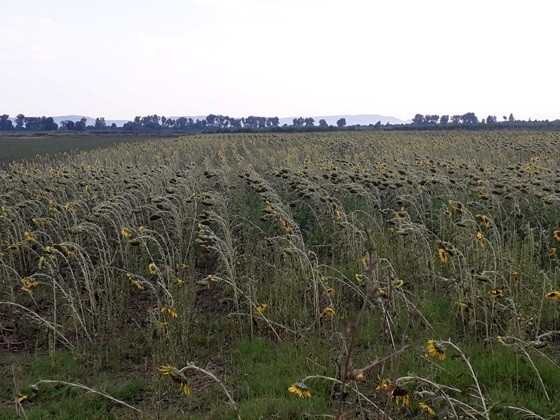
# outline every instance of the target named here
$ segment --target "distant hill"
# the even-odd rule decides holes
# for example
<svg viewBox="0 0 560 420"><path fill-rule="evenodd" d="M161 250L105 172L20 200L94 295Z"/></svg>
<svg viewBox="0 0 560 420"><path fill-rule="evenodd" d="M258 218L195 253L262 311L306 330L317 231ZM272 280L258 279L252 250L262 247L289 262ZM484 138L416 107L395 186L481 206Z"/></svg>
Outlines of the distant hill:
<svg viewBox="0 0 560 420"><path fill-rule="evenodd" d="M81 120L81 118L86 118L87 122L86 125L95 125L95 118L90 117L86 116L74 115L68 115L66 116L54 116L53 119L56 123L60 124L60 122L66 120L70 120L75 122ZM117 127L120 127L130 120L110 120L106 119L105 121L108 127L115 123Z"/></svg>
<svg viewBox="0 0 560 420"><path fill-rule="evenodd" d="M325 119L328 124L334 126L340 118L346 118L346 125L358 125L356 124L364 125L375 124L379 121L383 124L389 123L392 124L405 124L409 121L404 121L394 117L378 115L376 114L362 114L358 115L342 115L320 116L311 116L315 121L314 125L318 125L320 119ZM285 117L280 119L280 125L287 124L292 125L294 117ZM307 118L307 117L302 115L302 117Z"/></svg>

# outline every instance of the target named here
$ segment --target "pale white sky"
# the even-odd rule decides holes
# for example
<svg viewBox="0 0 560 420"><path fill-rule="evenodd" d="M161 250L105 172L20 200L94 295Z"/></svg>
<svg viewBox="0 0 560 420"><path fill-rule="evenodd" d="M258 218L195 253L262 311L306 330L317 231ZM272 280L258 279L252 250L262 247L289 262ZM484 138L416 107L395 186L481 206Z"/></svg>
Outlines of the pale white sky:
<svg viewBox="0 0 560 420"><path fill-rule="evenodd" d="M131 119L136 115L204 115L211 113L233 116L297 116L374 113L410 120L415 114L461 114L472 110L480 118L513 114L517 118L560 119L559 1L477 0L463 1L443 0L182 0L0 0L0 113L29 116L78 114L111 119Z"/></svg>

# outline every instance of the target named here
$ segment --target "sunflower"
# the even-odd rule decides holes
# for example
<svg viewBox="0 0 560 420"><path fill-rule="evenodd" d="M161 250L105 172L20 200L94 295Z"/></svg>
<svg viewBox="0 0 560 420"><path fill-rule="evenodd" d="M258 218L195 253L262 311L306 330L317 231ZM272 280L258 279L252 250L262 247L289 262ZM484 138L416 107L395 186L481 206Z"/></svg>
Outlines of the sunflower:
<svg viewBox="0 0 560 420"><path fill-rule="evenodd" d="M421 410L430 416L435 416L436 414L435 410L432 407L425 403L421 402L418 405L420 409Z"/></svg>
<svg viewBox="0 0 560 420"><path fill-rule="evenodd" d="M408 406L410 404L410 400L411 398L407 391L403 389L398 387L394 387L390 395L396 405L400 405L404 407Z"/></svg>
<svg viewBox="0 0 560 420"><path fill-rule="evenodd" d="M405 390L391 383L387 380L383 379L375 390L381 390L386 391L396 405L400 405L404 407L409 406L411 397L409 393Z"/></svg>
<svg viewBox="0 0 560 420"><path fill-rule="evenodd" d="M20 281L22 284L21 290L31 295L32 294L32 290L33 288L38 286L40 283L28 277L23 277Z"/></svg>
<svg viewBox="0 0 560 420"><path fill-rule="evenodd" d="M482 232L478 231L476 234L476 238L480 246L480 247L484 248L485 244L484 236Z"/></svg>
<svg viewBox="0 0 560 420"><path fill-rule="evenodd" d="M172 318L177 318L178 316L178 312L174 309L170 307L162 307L160 310L161 313L167 315Z"/></svg>
<svg viewBox="0 0 560 420"><path fill-rule="evenodd" d="M131 239L132 239L133 235L132 231L130 229L126 228L122 228L120 232L123 237L128 240Z"/></svg>
<svg viewBox="0 0 560 420"><path fill-rule="evenodd" d="M336 314L336 313L333 307L329 306L323 310L323 314L328 317L331 318L333 318Z"/></svg>
<svg viewBox="0 0 560 420"><path fill-rule="evenodd" d="M504 293L503 289L494 289L489 292L490 296L494 299L498 298L502 298L504 297Z"/></svg>
<svg viewBox="0 0 560 420"><path fill-rule="evenodd" d="M157 273L158 271L158 269L155 263L154 262L150 262L150 264L148 266L148 272L153 275Z"/></svg>
<svg viewBox="0 0 560 420"><path fill-rule="evenodd" d="M175 278L172 284L174 286L180 286L184 284L184 280L180 278Z"/></svg>
<svg viewBox="0 0 560 420"><path fill-rule="evenodd" d="M553 231L553 236L556 240L560 242L560 229L558 229Z"/></svg>
<svg viewBox="0 0 560 420"><path fill-rule="evenodd" d="M438 343L433 340L429 340L427 344L427 352L430 357L433 357L438 359L442 361L445 360L446 356L445 351L442 345Z"/></svg>
<svg viewBox="0 0 560 420"><path fill-rule="evenodd" d="M407 216L407 214L403 207L401 207L400 211L396 212L395 215L397 219L405 219Z"/></svg>
<svg viewBox="0 0 560 420"><path fill-rule="evenodd" d="M491 223L489 217L485 215L481 214L476 214L476 219L477 219L481 222L484 227L489 228Z"/></svg>
<svg viewBox="0 0 560 420"><path fill-rule="evenodd" d="M557 253L557 248L555 247L551 247L548 252L548 256L551 258L553 258Z"/></svg>
<svg viewBox="0 0 560 420"><path fill-rule="evenodd" d="M401 280L393 279L391 281L392 286L397 289L401 289L404 285L405 284L404 280L400 279Z"/></svg>
<svg viewBox="0 0 560 420"><path fill-rule="evenodd" d="M336 293L334 288L328 288L324 291L324 295L329 298L331 298L335 296L335 292Z"/></svg>
<svg viewBox="0 0 560 420"><path fill-rule="evenodd" d="M446 264L448 261L448 254L446 250L442 248L438 249L438 257L440 261L442 264Z"/></svg>
<svg viewBox="0 0 560 420"><path fill-rule="evenodd" d="M360 382L364 380L365 379L365 375L363 371L361 370L355 370L351 373L350 378L358 382Z"/></svg>
<svg viewBox="0 0 560 420"><path fill-rule="evenodd" d="M369 258L367 255L360 258L360 262L363 267L366 268L368 267L369 263Z"/></svg>
<svg viewBox="0 0 560 420"><path fill-rule="evenodd" d="M255 315L262 315L266 310L268 305L265 303L261 303L253 311Z"/></svg>
<svg viewBox="0 0 560 420"><path fill-rule="evenodd" d="M163 375L168 376L175 382L180 383L180 392L187 396L191 394L191 389L183 372L174 367L170 365L164 365L157 368Z"/></svg>
<svg viewBox="0 0 560 420"><path fill-rule="evenodd" d="M296 383L291 385L288 389L289 392L301 398L309 398L311 397L311 393L309 389L305 384L301 383Z"/></svg>
<svg viewBox="0 0 560 420"><path fill-rule="evenodd" d="M468 310L471 309L471 305L469 302L463 300L455 302L455 305L459 306L460 308L464 310Z"/></svg>
<svg viewBox="0 0 560 420"><path fill-rule="evenodd" d="M387 379L383 379L379 384L376 389L377 390L387 390L391 386L389 381Z"/></svg>
<svg viewBox="0 0 560 420"><path fill-rule="evenodd" d="M557 291L552 291L548 293L545 295L545 299L550 300L560 300L560 290L555 290Z"/></svg>
<svg viewBox="0 0 560 420"><path fill-rule="evenodd" d="M27 231L24 231L24 239L28 241L33 242L37 240L37 239L36 235L31 232Z"/></svg>

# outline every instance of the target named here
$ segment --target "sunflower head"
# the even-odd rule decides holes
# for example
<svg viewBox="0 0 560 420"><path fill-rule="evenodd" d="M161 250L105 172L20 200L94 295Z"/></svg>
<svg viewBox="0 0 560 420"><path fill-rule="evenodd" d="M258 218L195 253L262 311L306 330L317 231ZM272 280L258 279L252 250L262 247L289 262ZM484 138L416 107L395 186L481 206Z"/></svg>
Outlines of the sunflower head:
<svg viewBox="0 0 560 420"><path fill-rule="evenodd" d="M266 310L268 305L265 303L261 303L253 311L255 315L262 315Z"/></svg>
<svg viewBox="0 0 560 420"><path fill-rule="evenodd" d="M545 299L550 300L560 300L560 290L556 290L554 291L549 292L545 295Z"/></svg>
<svg viewBox="0 0 560 420"><path fill-rule="evenodd" d="M557 229L553 231L553 236L556 240L560 242L560 229Z"/></svg>
<svg viewBox="0 0 560 420"><path fill-rule="evenodd" d="M293 383L288 389L289 392L301 398L309 398L311 397L311 393L308 387L303 383Z"/></svg>
<svg viewBox="0 0 560 420"><path fill-rule="evenodd" d="M123 237L124 238L128 240L132 239L133 235L133 233L130 229L126 228L122 228L120 232Z"/></svg>
<svg viewBox="0 0 560 420"><path fill-rule="evenodd" d="M502 298L506 295L504 295L504 290L502 289L494 289L489 292L489 294L493 299Z"/></svg>
<svg viewBox="0 0 560 420"><path fill-rule="evenodd" d="M421 411L422 411L428 415L431 416L435 416L436 414L435 410L430 406L426 403L422 402L421 401L418 405Z"/></svg>
<svg viewBox="0 0 560 420"><path fill-rule="evenodd" d="M443 361L446 357L446 355L444 347L439 343L433 340L429 340L426 347L428 355L431 357L436 358Z"/></svg>
<svg viewBox="0 0 560 420"><path fill-rule="evenodd" d="M153 275L157 273L158 271L158 269L155 263L154 262L150 262L150 264L148 266L148 272Z"/></svg>
<svg viewBox="0 0 560 420"><path fill-rule="evenodd" d="M438 257L440 261L442 264L446 264L448 261L448 254L445 248L439 248L438 251Z"/></svg>
<svg viewBox="0 0 560 420"><path fill-rule="evenodd" d="M328 317L331 318L333 318L336 314L334 307L328 306L323 310L323 314Z"/></svg>

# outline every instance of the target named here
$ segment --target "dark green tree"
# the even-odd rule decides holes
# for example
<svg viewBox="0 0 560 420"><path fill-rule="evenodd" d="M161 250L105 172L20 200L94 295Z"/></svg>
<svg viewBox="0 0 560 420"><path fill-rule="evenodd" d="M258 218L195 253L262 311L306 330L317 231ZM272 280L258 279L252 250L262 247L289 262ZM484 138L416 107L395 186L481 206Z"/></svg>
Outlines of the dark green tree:
<svg viewBox="0 0 560 420"><path fill-rule="evenodd" d="M16 117L15 121L16 125L16 129L23 129L24 127L25 119L26 117L22 114L18 114Z"/></svg>
<svg viewBox="0 0 560 420"><path fill-rule="evenodd" d="M4 114L0 116L0 131L9 131L14 129L13 124L11 120L10 121L9 116L8 114Z"/></svg>
<svg viewBox="0 0 560 420"><path fill-rule="evenodd" d="M416 124L421 124L425 122L425 118L424 115L420 114L416 114L412 120L413 123Z"/></svg>
<svg viewBox="0 0 560 420"><path fill-rule="evenodd" d="M97 130L105 130L107 127L104 117L97 117L94 124L94 129Z"/></svg>
<svg viewBox="0 0 560 420"><path fill-rule="evenodd" d="M344 118L340 118L336 123L339 128L345 127L346 125L346 119Z"/></svg>

